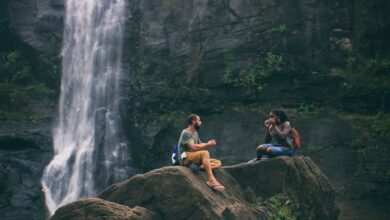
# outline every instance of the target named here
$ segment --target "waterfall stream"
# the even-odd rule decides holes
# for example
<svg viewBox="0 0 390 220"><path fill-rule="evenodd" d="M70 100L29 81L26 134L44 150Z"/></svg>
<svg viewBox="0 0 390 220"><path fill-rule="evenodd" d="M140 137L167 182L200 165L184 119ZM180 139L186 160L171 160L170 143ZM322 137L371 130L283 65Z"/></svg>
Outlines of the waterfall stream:
<svg viewBox="0 0 390 220"><path fill-rule="evenodd" d="M125 138L121 136L121 120L119 114L119 97L122 72L121 62L122 58L122 45L124 29L124 20L125 0L67 0L62 53L62 77L58 119L53 129L54 159L46 166L42 180L42 184L45 194L46 204L52 216L58 207L78 199L95 195L98 191L112 183L127 178L130 169L129 164L130 159Z"/></svg>

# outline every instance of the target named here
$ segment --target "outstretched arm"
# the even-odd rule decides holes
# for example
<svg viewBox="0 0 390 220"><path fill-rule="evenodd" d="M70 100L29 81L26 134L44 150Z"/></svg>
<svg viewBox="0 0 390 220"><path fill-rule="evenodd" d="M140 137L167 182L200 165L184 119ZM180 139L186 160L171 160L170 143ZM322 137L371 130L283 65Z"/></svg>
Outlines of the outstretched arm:
<svg viewBox="0 0 390 220"><path fill-rule="evenodd" d="M206 143L195 144L193 140L190 140L187 144L190 149L196 151L201 150L206 148L211 147L216 145L216 141L215 140L211 140Z"/></svg>

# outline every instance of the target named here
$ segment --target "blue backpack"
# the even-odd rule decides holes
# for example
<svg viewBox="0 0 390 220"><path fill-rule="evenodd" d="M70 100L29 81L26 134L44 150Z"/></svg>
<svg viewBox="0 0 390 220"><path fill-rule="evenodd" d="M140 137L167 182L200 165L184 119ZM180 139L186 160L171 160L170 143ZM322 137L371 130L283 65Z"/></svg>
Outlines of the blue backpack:
<svg viewBox="0 0 390 220"><path fill-rule="evenodd" d="M171 156L172 164L175 165L180 165L178 151L178 144L175 144L173 147L172 158Z"/></svg>

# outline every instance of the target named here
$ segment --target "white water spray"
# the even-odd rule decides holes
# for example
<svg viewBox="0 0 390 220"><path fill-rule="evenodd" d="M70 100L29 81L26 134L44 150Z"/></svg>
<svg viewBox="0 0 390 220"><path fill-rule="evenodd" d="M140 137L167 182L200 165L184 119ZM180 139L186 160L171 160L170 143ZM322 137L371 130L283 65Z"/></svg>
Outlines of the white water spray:
<svg viewBox="0 0 390 220"><path fill-rule="evenodd" d="M45 193L46 204L51 216L58 207L81 198L93 196L103 187L126 178L129 172L129 158L126 141L121 137L120 120L118 107L121 76L122 43L123 39L125 0L66 0L66 12L62 56L62 73L61 90L58 121L53 131L54 157L45 169L42 182Z"/></svg>

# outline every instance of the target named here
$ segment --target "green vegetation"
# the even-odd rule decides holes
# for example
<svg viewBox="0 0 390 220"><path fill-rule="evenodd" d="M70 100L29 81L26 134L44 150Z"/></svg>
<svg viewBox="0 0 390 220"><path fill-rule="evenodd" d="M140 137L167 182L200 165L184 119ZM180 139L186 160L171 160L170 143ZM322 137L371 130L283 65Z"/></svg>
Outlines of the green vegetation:
<svg viewBox="0 0 390 220"><path fill-rule="evenodd" d="M263 203L264 202L263 198L259 196L260 197L253 198L255 199L251 202L250 206L251 204L251 207L256 208L256 207L260 207Z"/></svg>
<svg viewBox="0 0 390 220"><path fill-rule="evenodd" d="M314 114L318 113L318 109L319 109L315 104L311 103L309 104L305 103L301 103L299 107L298 106L298 111L304 116L312 116Z"/></svg>
<svg viewBox="0 0 390 220"><path fill-rule="evenodd" d="M59 40L54 34L50 33L44 33L42 34L48 44L53 47L60 42L59 41Z"/></svg>
<svg viewBox="0 0 390 220"><path fill-rule="evenodd" d="M294 199L284 194L277 194L268 199L263 203L260 204L264 206L265 206L273 211L269 212L268 212L270 216L268 216L269 219L282 220L293 220L297 219L301 216L300 207L299 203Z"/></svg>
<svg viewBox="0 0 390 220"><path fill-rule="evenodd" d="M7 14L7 1L0 3L0 38L1 43L0 46L0 118L4 120L23 121L27 120L32 121L36 121L40 110L33 107L41 104L47 107L56 101L59 86L60 78L59 58L55 55L51 56L45 53L39 53L22 42L20 40L9 26ZM42 33L48 43L54 47L58 40L54 34ZM35 116L33 113L35 110Z"/></svg>
<svg viewBox="0 0 390 220"><path fill-rule="evenodd" d="M161 112L155 112L149 111L149 112L143 115L143 119L148 123L158 124L159 123L167 123L171 122L175 124L183 124L186 117L187 117L189 113L188 112L190 111L181 111ZM138 120L140 119L135 119L134 126L138 127L140 123L145 124Z"/></svg>
<svg viewBox="0 0 390 220"><path fill-rule="evenodd" d="M315 146L311 144L308 144L306 147L305 145L304 152L309 155L311 154L318 153L324 150L328 149L332 149L332 146Z"/></svg>
<svg viewBox="0 0 390 220"><path fill-rule="evenodd" d="M390 93L390 59L380 58L372 58L368 59L353 57L348 59L346 67L346 81L344 84L344 86L348 91L351 96L358 97L362 99L367 100L371 99L371 102L376 102L376 105L380 107L375 110L375 112L385 111L386 107L386 101Z"/></svg>
<svg viewBox="0 0 390 220"><path fill-rule="evenodd" d="M279 193L265 200L260 197L255 198L251 205L254 208L261 207L265 207L269 209L267 218L271 219L280 220L293 220L300 219L303 215L302 211L305 207L300 205L297 199L290 196L286 194Z"/></svg>
<svg viewBox="0 0 390 220"><path fill-rule="evenodd" d="M237 70L234 63L232 63L232 58L230 57L225 58L226 68L225 67L224 81L227 83L243 90L246 95L255 95L261 93L265 85L267 84L263 81L272 75L276 74L282 71L283 63L283 56L269 52L263 57L258 56L251 65L249 69Z"/></svg>
<svg viewBox="0 0 390 220"><path fill-rule="evenodd" d="M286 24L282 24L278 26L270 29L266 31L268 32L266 33L282 33L287 31L287 26Z"/></svg>
<svg viewBox="0 0 390 220"><path fill-rule="evenodd" d="M0 66L1 80L10 83L21 84L25 84L30 80L32 75L31 72L31 66L25 58L21 55L20 51L13 51L5 56L1 65Z"/></svg>
<svg viewBox="0 0 390 220"><path fill-rule="evenodd" d="M326 125L335 125L336 124L336 120L334 119L326 118L322 118L324 119L320 119L321 124Z"/></svg>
<svg viewBox="0 0 390 220"><path fill-rule="evenodd" d="M0 112L3 117L8 120L28 120L32 117L27 110L29 104L35 101L49 100L54 101L56 97L56 88L58 84L53 82L59 82L59 69L56 63L57 62L56 58L49 58L42 55L36 60L29 59L18 50L15 50L10 52L0 52Z"/></svg>
<svg viewBox="0 0 390 220"><path fill-rule="evenodd" d="M350 123L358 130L360 131L362 135L361 135L363 143L372 142L385 141L390 140L390 114L380 112L375 115L371 116L363 117L355 117L349 118ZM357 140L357 143L359 143L359 140Z"/></svg>
<svg viewBox="0 0 390 220"><path fill-rule="evenodd" d="M385 143L390 143L390 114L380 113L375 114L377 115L361 118L353 118L349 119L351 124L360 132L360 136L352 144L356 151L359 159L358 168L354 175L353 180L362 176L367 177L371 177L385 184L390 184L390 169L383 164L388 164L388 159L386 155L389 155L390 151Z"/></svg>
<svg viewBox="0 0 390 220"><path fill-rule="evenodd" d="M389 76L390 74L390 59L382 58L374 58L366 59L354 57L350 57L347 61L347 72L351 74L360 75L371 76L371 78L373 78L385 76Z"/></svg>
<svg viewBox="0 0 390 220"><path fill-rule="evenodd" d="M335 196L337 200L341 200L345 199L346 193L347 190L345 185L334 185L335 191Z"/></svg>

